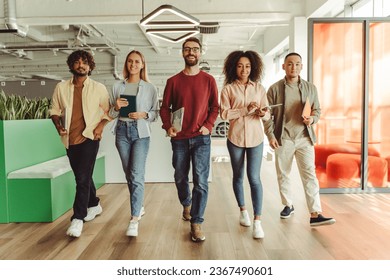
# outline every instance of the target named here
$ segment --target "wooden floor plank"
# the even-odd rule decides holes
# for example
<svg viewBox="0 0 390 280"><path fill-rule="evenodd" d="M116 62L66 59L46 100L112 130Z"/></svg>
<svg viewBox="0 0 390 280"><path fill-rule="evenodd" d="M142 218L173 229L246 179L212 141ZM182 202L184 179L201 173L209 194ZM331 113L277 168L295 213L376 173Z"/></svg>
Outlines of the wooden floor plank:
<svg viewBox="0 0 390 280"><path fill-rule="evenodd" d="M280 200L273 162L264 161L261 172L264 191L264 198L262 220L265 236L264 240L253 240L252 235L252 227L243 227L238 224L239 211L231 185L231 168L229 162L213 163L213 174L205 216L205 220L202 226L206 236L205 242L198 244L190 240L190 223L181 219L182 208L178 201L176 189L174 183L147 183L145 190L145 214L140 222L138 238L124 236L130 219L130 207L128 190L126 184L107 184L98 190L104 212L94 220L85 223L82 237L75 239L66 236L65 232L70 222L71 210L52 223L20 223L0 224L0 260L44 260L49 259L70 260L74 259L97 260L123 260L127 259L150 260L249 260L261 259L280 260L292 259L317 260L386 260L390 259L390 242L388 236L390 225L390 194L385 193L359 194L322 194L321 197L324 214L336 218L336 225L313 228L309 226L309 216L300 180L295 166L292 173L295 213L291 218L283 220L278 217L282 207ZM248 182L245 181L246 206L251 216L253 215Z"/></svg>

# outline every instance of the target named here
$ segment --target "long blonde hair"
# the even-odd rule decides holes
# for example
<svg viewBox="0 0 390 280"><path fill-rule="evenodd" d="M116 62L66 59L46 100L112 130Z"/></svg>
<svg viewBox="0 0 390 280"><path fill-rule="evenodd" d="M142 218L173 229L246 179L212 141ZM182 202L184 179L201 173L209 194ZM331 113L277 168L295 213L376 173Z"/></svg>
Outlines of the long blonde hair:
<svg viewBox="0 0 390 280"><path fill-rule="evenodd" d="M131 50L133 51L129 52L125 59L123 71L123 76L125 80L129 78L130 74L127 67L127 61L129 56L134 53L138 54L141 58L143 66L143 67L140 71L140 78L145 81L148 82L149 82L148 74L147 70L147 66L146 61L144 55L140 52L136 50Z"/></svg>

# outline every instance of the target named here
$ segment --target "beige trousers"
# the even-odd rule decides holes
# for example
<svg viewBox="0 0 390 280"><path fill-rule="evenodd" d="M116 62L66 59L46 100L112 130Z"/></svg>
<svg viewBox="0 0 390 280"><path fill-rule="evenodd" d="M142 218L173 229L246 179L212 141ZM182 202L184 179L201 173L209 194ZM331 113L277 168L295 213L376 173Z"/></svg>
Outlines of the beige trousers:
<svg viewBox="0 0 390 280"><path fill-rule="evenodd" d="M292 140L282 139L282 146L281 146L275 150L275 163L280 194L281 196L282 204L290 207L293 205L290 175L292 167L294 156L297 164L304 190L307 206L310 213L316 212L320 213L322 212L319 192L319 186L315 171L314 148L309 138L305 137L300 139Z"/></svg>

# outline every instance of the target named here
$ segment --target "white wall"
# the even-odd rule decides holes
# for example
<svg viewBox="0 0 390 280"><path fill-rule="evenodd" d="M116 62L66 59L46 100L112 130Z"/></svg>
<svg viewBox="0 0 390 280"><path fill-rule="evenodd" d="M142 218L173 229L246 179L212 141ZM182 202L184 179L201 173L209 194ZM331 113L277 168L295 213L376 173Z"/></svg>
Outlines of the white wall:
<svg viewBox="0 0 390 280"><path fill-rule="evenodd" d="M172 150L169 136L166 138L166 132L162 128L162 123L159 118L158 121L151 124L152 133L149 151L146 164L145 182L158 182L162 183L169 182L174 182L174 170L172 166ZM113 121L105 127L100 145L100 151L105 154L105 169L106 183L125 183L126 181L118 152L115 146L115 137L111 130L114 123ZM210 170L209 181L212 181L212 168L210 163ZM192 178L190 169L190 180Z"/></svg>
<svg viewBox="0 0 390 280"><path fill-rule="evenodd" d="M145 182L173 182L173 178L174 170L171 163L172 155L172 151L169 137L165 137L165 131L161 127L162 124L160 120L151 124L152 132L149 154L147 158L145 178ZM105 153L106 167L106 183L125 183L126 181L118 152L115 146L115 136L110 131L114 122L112 122L105 126L100 146L100 150Z"/></svg>

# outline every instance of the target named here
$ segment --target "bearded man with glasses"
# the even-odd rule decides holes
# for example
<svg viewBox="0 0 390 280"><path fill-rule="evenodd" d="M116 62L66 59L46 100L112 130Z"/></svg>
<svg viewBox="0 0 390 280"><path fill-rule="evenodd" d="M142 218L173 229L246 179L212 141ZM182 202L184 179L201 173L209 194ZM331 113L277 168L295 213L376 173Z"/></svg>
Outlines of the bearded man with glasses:
<svg viewBox="0 0 390 280"><path fill-rule="evenodd" d="M191 239L195 242L205 241L205 236L201 229L208 196L208 181L210 166L211 132L217 117L219 108L218 99L218 91L215 79L207 73L200 70L198 64L201 54L202 47L200 42L195 36L185 40L182 46L182 53L185 63L184 69L180 72L167 80L162 103L160 114L163 123L162 128L166 130L167 136L171 137L171 144L173 152L172 164L175 170L174 177L180 203L183 207L182 219L191 223ZM173 126L171 122L171 113L180 109L184 111L180 130ZM193 188L191 194L189 182L189 172L192 161L192 170Z"/></svg>

